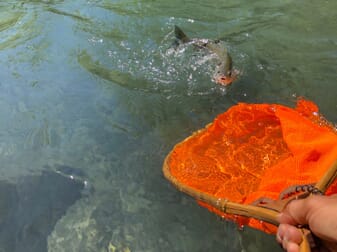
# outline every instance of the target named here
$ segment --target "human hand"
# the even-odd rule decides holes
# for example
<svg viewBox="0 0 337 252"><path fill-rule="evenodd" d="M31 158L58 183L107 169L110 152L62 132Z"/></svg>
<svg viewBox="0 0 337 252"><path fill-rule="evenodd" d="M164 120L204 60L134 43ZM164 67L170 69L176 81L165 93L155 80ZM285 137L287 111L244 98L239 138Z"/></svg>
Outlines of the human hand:
<svg viewBox="0 0 337 252"><path fill-rule="evenodd" d="M279 225L276 237L277 240L287 252L299 252L299 245L302 241L302 232L295 226L300 225L308 225L312 233L316 236L321 239L322 243L318 251L337 251L337 195L327 196L318 196L314 195L304 199L291 201L278 217Z"/></svg>

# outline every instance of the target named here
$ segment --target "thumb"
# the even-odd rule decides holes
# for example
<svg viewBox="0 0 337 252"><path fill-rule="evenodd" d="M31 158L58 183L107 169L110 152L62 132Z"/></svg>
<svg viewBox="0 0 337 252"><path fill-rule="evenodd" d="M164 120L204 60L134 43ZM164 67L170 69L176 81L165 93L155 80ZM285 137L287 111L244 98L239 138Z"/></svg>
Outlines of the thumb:
<svg viewBox="0 0 337 252"><path fill-rule="evenodd" d="M278 219L279 223L282 223L294 225L303 225L308 224L310 213L312 211L313 205L312 207L313 202L311 198L316 196L312 196L304 199L294 200L288 203L288 204L283 211L279 214Z"/></svg>

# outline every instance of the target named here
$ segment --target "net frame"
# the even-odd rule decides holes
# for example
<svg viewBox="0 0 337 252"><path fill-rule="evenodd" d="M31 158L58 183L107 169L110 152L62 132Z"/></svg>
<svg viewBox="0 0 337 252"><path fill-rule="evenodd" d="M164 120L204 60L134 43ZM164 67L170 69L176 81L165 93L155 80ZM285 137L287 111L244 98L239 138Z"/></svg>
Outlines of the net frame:
<svg viewBox="0 0 337 252"><path fill-rule="evenodd" d="M170 173L169 160L173 152L172 150L166 157L163 164L163 172L165 177L179 190L187 194L197 200L207 204L224 214L238 216L242 216L247 218L251 218L268 223L277 227L280 224L277 219L278 215L291 200L308 197L312 194L308 192L299 193L281 200L273 200L269 203L253 205L251 204L238 203L225 198L220 198L198 190L181 182ZM332 164L323 174L323 175L315 185L315 188L324 194L331 184L336 180L337 174L337 156L335 160ZM307 252L311 251L309 243L311 232L307 229L298 227L300 228L303 234L303 241L300 247L302 252ZM194 137L194 133L192 135L176 145L173 150L179 145Z"/></svg>
<svg viewBox="0 0 337 252"><path fill-rule="evenodd" d="M170 156L170 153L165 159L163 166L163 172L165 177L179 190L198 200L199 200L208 204L220 211L226 214L239 215L244 217L257 219L277 226L279 224L276 217L281 212L288 202L296 198L300 198L302 199L308 197L312 193L304 193L293 196L283 200L273 201L274 202L278 202L281 204L273 204L267 203L262 206L257 205L257 206L238 203L229 200L225 198L218 198L211 195L194 189L180 182L173 176L171 174L169 170L168 160ZM324 193L328 188L335 180L337 176L337 159L327 171L319 182L316 183L315 187L319 190Z"/></svg>
<svg viewBox="0 0 337 252"><path fill-rule="evenodd" d="M165 177L179 190L198 200L199 200L208 204L225 214L237 215L249 218L253 218L277 226L280 224L277 219L278 215L290 201L300 198L302 199L310 196L312 193L304 193L292 196L286 199L275 201L271 203L267 203L262 206L258 205L257 206L237 203L224 198L218 198L203 192L199 191L179 182L174 176L172 176L169 170L168 160L171 153L169 153L165 159L163 166L163 172ZM316 184L315 187L319 190L324 193L335 180L337 176L337 158L336 160ZM300 246L300 252L310 252L311 250L309 241L311 234L310 230L304 228L300 228L302 232L303 236L302 242Z"/></svg>

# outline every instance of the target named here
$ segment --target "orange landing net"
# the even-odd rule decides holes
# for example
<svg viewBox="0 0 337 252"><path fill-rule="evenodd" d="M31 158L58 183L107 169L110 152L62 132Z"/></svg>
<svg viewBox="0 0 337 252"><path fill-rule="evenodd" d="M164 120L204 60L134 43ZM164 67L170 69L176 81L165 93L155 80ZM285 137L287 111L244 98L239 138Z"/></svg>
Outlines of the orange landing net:
<svg viewBox="0 0 337 252"><path fill-rule="evenodd" d="M182 191L192 191L194 195L203 194L245 205L250 204L262 197L277 200L281 192L292 185L316 184L337 158L337 136L336 131L318 112L318 108L314 103L302 99L299 100L295 109L280 105L272 104L238 104L216 118L213 122L175 146L166 158L163 169L166 177ZM201 205L228 219L234 220L241 225L248 225L268 233L275 233L276 226L250 218L241 217L223 212L199 200ZM328 195L337 192L337 183L334 182L327 190Z"/></svg>

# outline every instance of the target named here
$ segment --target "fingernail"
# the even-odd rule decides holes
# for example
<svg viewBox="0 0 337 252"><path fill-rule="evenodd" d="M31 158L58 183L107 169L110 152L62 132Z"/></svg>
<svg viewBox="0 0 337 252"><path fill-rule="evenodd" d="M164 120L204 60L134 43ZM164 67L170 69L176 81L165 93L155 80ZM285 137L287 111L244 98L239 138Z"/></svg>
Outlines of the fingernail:
<svg viewBox="0 0 337 252"><path fill-rule="evenodd" d="M280 243L282 243L283 237L283 233L279 230L278 229L276 236L277 241Z"/></svg>
<svg viewBox="0 0 337 252"><path fill-rule="evenodd" d="M288 245L289 241L288 237L286 236L284 236L282 241L282 245L284 249L286 249Z"/></svg>

